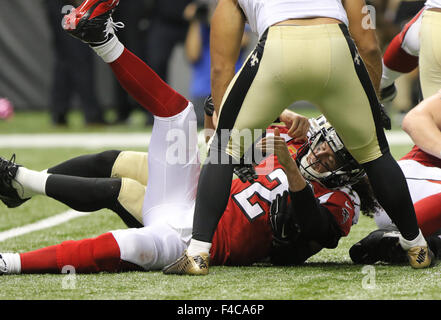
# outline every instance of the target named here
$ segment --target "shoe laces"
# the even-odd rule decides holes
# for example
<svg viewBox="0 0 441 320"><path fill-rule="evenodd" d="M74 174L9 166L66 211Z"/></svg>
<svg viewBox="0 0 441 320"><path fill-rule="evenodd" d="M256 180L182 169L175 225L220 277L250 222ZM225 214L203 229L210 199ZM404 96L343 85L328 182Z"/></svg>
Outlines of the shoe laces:
<svg viewBox="0 0 441 320"><path fill-rule="evenodd" d="M122 22L114 22L112 17L110 16L106 22L104 31L106 39L109 35L110 34L114 34L117 29L121 29L125 27L125 24Z"/></svg>

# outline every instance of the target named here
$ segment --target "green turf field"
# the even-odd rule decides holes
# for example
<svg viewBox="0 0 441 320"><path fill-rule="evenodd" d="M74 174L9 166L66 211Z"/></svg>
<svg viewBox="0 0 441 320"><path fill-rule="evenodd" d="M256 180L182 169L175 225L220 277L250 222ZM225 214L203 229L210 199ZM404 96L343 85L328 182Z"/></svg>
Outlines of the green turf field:
<svg viewBox="0 0 441 320"><path fill-rule="evenodd" d="M441 299L440 279L441 267L437 266L427 270L414 270L409 266L391 266L378 264L373 266L353 265L348 255L350 246L373 230L375 226L372 220L362 216L358 224L353 227L349 236L341 240L337 250L324 250L309 260L303 267L274 267L264 264L247 267L211 267L209 277L166 276L159 272L135 272L120 274L70 275L18 275L1 277L0 300L71 300L113 299L128 300L203 300L207 299L222 300L342 300L428 299ZM104 210L84 217L78 218L54 227L30 233L0 242L0 252L23 252L62 242L66 240L97 236L112 229L124 228L124 224L111 211ZM0 232L32 223L68 210L67 207L53 200L41 197L36 197L17 209L9 210L0 203ZM0 156L8 157L15 151L18 162L33 169L43 169L71 157L103 150L54 148L46 149L0 149ZM5 138L5 134L12 133L60 132L47 125L42 114L18 114L14 121L8 124L0 123L0 139ZM117 132L150 130L139 125L135 128L121 126L116 128ZM396 158L408 151L410 146L391 147ZM73 129L62 129L61 132L80 131L87 131L80 125ZM110 128L96 129L95 132L111 132Z"/></svg>

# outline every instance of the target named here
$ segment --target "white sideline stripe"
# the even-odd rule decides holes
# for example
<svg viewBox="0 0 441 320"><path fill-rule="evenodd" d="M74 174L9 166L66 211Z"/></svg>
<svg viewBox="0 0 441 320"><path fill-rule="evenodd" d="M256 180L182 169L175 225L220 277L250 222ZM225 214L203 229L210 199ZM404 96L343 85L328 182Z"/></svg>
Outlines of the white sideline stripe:
<svg viewBox="0 0 441 320"><path fill-rule="evenodd" d="M22 148L52 148L67 147L89 148L130 147L146 147L150 144L151 133L121 133L109 134L105 133L97 134L78 134L22 134L0 135L0 148L11 148L15 149ZM386 132L387 139L391 145L410 145L414 143L404 131L395 131L393 132ZM203 135L199 133L199 144L203 143Z"/></svg>
<svg viewBox="0 0 441 320"><path fill-rule="evenodd" d="M94 212L80 212L73 210L69 210L67 211L48 218L38 221L34 223L0 232L0 242L4 241L8 239L23 235L32 232L48 228L59 225L68 221L74 219L92 214Z"/></svg>
<svg viewBox="0 0 441 320"><path fill-rule="evenodd" d="M131 133L105 134L90 134L87 133L83 134L22 134L0 135L0 148L45 148L72 147L89 148L112 147L118 146L125 147L145 147L150 143L151 133Z"/></svg>

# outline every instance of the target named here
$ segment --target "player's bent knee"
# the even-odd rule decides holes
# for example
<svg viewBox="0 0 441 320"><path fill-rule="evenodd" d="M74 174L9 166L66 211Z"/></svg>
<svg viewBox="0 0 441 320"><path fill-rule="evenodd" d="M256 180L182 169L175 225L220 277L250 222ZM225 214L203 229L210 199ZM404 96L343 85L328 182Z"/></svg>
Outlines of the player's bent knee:
<svg viewBox="0 0 441 320"><path fill-rule="evenodd" d="M121 151L117 150L109 150L102 152L95 155L94 159L95 163L96 166L103 167L107 167L112 168L115 162L119 155L120 155Z"/></svg>
<svg viewBox="0 0 441 320"><path fill-rule="evenodd" d="M137 232L142 229L128 229L126 230L118 230L112 232L119 245L121 253L121 259L128 262L135 264L147 270L149 270L152 265L154 265L158 257L158 252L156 248L154 237L146 230L142 230L145 232Z"/></svg>
<svg viewBox="0 0 441 320"><path fill-rule="evenodd" d="M143 185L147 185L148 175L148 158L147 153L130 151L122 151L118 156L114 162L111 175L113 177L126 178L130 178L137 181Z"/></svg>

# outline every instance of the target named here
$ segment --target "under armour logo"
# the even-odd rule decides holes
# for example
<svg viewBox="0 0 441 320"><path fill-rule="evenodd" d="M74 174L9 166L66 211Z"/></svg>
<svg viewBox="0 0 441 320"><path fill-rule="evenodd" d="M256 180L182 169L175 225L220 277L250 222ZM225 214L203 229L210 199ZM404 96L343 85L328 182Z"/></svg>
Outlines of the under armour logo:
<svg viewBox="0 0 441 320"><path fill-rule="evenodd" d="M355 58L354 57L354 62L358 65L360 65L361 61L360 59L362 58L360 56L357 51Z"/></svg>
<svg viewBox="0 0 441 320"><path fill-rule="evenodd" d="M251 57L251 67L254 67L258 62L259 64L259 60L257 56L257 52L255 52Z"/></svg>

